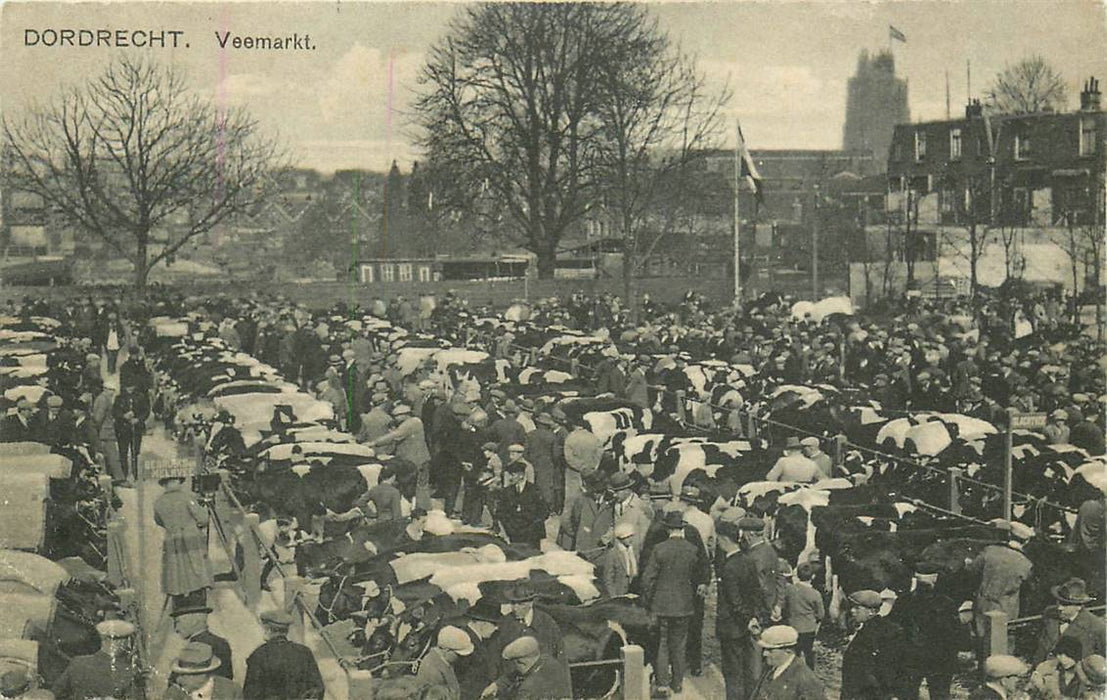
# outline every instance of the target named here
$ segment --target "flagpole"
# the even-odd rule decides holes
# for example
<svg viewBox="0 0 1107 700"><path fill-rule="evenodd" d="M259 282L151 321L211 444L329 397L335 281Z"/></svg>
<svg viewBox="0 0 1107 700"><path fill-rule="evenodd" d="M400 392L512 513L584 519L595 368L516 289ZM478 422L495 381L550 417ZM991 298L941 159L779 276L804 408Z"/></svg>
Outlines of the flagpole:
<svg viewBox="0 0 1107 700"><path fill-rule="evenodd" d="M734 232L733 246L734 284L734 300L736 308L740 305L741 297L740 274L740 222L739 199L739 190L741 178L741 155L740 151L743 146L740 128L740 122L736 118L736 139L734 153L734 199L733 204L734 220L733 224Z"/></svg>

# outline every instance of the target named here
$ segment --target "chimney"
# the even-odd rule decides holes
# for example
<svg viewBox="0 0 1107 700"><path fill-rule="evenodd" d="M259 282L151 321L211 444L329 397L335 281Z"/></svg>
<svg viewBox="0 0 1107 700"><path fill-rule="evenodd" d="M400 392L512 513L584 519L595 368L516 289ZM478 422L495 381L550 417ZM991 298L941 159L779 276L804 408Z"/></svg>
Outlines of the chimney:
<svg viewBox="0 0 1107 700"><path fill-rule="evenodd" d="M965 113L966 118L969 119L976 117L981 117L983 113L983 109L981 101L978 99L971 99L966 106Z"/></svg>
<svg viewBox="0 0 1107 700"><path fill-rule="evenodd" d="M1098 79L1094 77L1090 77L1084 84L1084 88L1080 94L1080 110L1084 112L1096 112L1101 111L1101 92L1100 94Z"/></svg>

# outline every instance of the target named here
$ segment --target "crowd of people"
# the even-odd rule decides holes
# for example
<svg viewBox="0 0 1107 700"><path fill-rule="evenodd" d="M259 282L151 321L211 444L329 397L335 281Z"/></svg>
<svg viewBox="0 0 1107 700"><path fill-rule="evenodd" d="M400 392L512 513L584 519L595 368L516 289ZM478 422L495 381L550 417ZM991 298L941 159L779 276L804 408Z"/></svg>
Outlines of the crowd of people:
<svg viewBox="0 0 1107 700"><path fill-rule="evenodd" d="M35 407L23 398L0 426L3 439L50 441L80 428L120 486L134 482L142 439L168 388L143 358L150 316L191 314L231 349L254 355L335 408L337 423L360 442L413 468L387 468L349 513L320 512L323 522L374 523L403 519L403 494L415 494L408 529L415 540L433 507L468 525L482 526L536 549L549 540L590 560L609 595L636 594L657 620L653 690L659 695L682 692L687 676L703 674L707 600L715 601L714 627L727 699L827 698L826 679L837 674L842 698L915 698L924 683L931 698L949 697L960 650L978 657L976 698L1011 698L1018 687L1044 698L1102 698L1105 680L1103 620L1086 609L1094 602L1083 579L1073 579L1052 591L1057 605L1044 613L1032 667L1016 657L982 655L985 612L1000 609L1017 618L1019 592L1031 565L1019 548L1028 535L1019 523L1009 523L1010 542L986 548L968 567L981 581L973 601L949 600L938 591L936 571L916 570L912 591L892 601L877 591L854 591L847 600L849 635L838 671L817 662L816 640L831 618L810 563L792 567L775 548L765 514L714 501L690 483L678 495L615 468L580 470L565 457L571 422L551 399L509 396L492 383L477 398L450 392L451 381L431 362L405 373L370 333L347 332L339 308L321 314L280 299L187 301L164 293L124 307L90 299L55 306L30 301L10 313L51 315L73 330L86 367L69 405ZM617 298L576 296L527 305L530 320L598 332L635 349L591 367L594 389L637 405L673 407L673 396L690 386L682 371L660 371L660 355L679 370L688 355L750 366L758 379L775 384L827 384L869 395L888 411L954 411L998 423L1008 408L1049 412L1046 439L1103 455L1103 345L1063 327L1040 297L985 302L910 300L879 315L820 322L780 299L764 298L739 310L713 307L693 294L672 308L644 299L634 324ZM186 646L173 666L172 697L321 697L323 683L310 650L286 639L290 618L279 612L263 615L268 641L250 655L242 692L233 680L230 645L207 630L204 591L211 584L211 570L199 552L208 514L170 478L154 512L167 533L163 577L167 593L182 596L173 616ZM511 589L505 608L478 603L437 631L436 642L407 686L383 688L381 695L463 698L567 697L571 691L562 633L555 621L535 606L535 589L522 582ZM104 644L95 657L76 659L54 690L60 699L117 695L133 675L125 642L135 630L115 622L97 627ZM434 304L373 300L373 314L458 340L459 318L493 315L450 295ZM768 479L808 484L835 474L820 439L790 437ZM1075 536L1103 568L1103 499L1082 506ZM488 339L486 349L498 358L512 357L510 333ZM273 522L274 546L296 541L287 521ZM121 387L117 397L102 381L101 359ZM704 427L716 427L710 411L690 418Z"/></svg>

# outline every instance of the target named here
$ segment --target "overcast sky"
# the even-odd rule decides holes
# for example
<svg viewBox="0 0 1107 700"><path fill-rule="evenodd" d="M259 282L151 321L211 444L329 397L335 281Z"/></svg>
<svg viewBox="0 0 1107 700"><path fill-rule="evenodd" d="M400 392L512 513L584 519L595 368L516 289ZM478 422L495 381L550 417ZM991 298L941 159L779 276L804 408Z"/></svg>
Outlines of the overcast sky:
<svg viewBox="0 0 1107 700"><path fill-rule="evenodd" d="M61 86L81 80L100 68L115 50L152 51L183 68L196 88L222 103L247 105L266 127L277 130L291 145L298 163L328 171L356 166L383 171L396 158L406 171L414 157L409 106L418 89L415 79L428 47L444 35L458 4L357 2L138 4L7 3L0 4L0 107L6 115L18 114L30 102L46 100ZM948 70L953 114L961 112L966 98L966 60L971 61L973 91L978 97L999 69L1037 51L1060 70L1068 84L1070 108L1076 106L1081 83L1089 74L1107 79L1107 34L1102 3L1088 0L996 0L873 2L830 0L822 2L774 2L660 3L653 6L662 27L697 57L703 70L715 82L729 81L735 93L730 110L741 119L745 136L752 148L840 148L844 118L846 81L855 69L859 51L887 48L889 23L905 33L908 42L893 44L898 75L909 80L909 103L912 120L940 119L945 117L945 74ZM182 31L188 49L124 49L26 46L27 33L50 28L173 29ZM297 52L221 50L215 33L227 31L245 36L309 34L317 49Z"/></svg>

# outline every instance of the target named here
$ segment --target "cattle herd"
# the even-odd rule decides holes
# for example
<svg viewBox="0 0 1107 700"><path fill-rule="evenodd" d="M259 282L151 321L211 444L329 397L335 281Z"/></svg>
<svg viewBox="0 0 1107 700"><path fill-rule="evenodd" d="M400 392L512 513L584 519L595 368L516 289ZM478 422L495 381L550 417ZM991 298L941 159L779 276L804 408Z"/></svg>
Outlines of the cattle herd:
<svg viewBox="0 0 1107 700"><path fill-rule="evenodd" d="M1105 391L1098 347L1072 329L1044 323L1027 331L988 308L971 317L962 306L918 301L870 315L855 314L845 299L796 305L765 295L736 313L689 294L680 305L644 304L635 322L611 300L574 298L478 309L450 295L427 313L337 305L315 310L280 297L189 297L162 289L121 308L133 343L143 348L151 375L151 411L189 454L198 449L205 470L221 470L238 502L291 532L265 555L288 552L280 568L309 579L313 617L347 663L384 678L411 674L442 626L479 602L501 604L510 586L525 579L539 592L538 605L561 626L576 696L593 697L611 693L620 680L615 667L580 663L615 658L626 643L641 644L653 661L655 619L631 590L609 592L594 553L557 534L577 525L569 516L584 474L624 475L652 513L675 501L716 518L734 506L765 519L776 553L793 568L806 561L818 572L813 581L835 617L845 596L862 589L906 593L921 562L940 571L939 587L955 601L972 600L979 582L968 565L985 546L1008 539L1012 519L1035 529L1024 550L1034 569L1021 591L1023 615L1041 613L1055 585L1079 575L1103 601L1102 559L1083 551L1073 529L1082 504L1104 499L1107 469L1102 447L1053 439L1048 431L1012 430L1009 449L1002 408L1025 400L1029 409L1101 417ZM3 504L4 590L57 601L29 632L8 634L37 641L38 672L48 678L95 640L91 626L120 607L104 577L107 521L113 505L102 452L76 421L94 402L83 379L89 343L76 320L90 301L25 302L0 319L0 378L7 407L30 401L43 429L0 448L4 488L37 503L38 536L9 535L8 520L27 517L26 505ZM490 426L506 414L532 433L540 416L556 439L555 459L534 463L536 484L554 475L544 500L549 517L541 546L513 537L488 497L489 511L460 519L457 501L482 497L472 473L489 461L481 446L499 440ZM384 447L370 420L371 409L402 404L421 420L427 454ZM383 476L394 476L402 498L400 519L344 518ZM798 437L822 471L804 482L782 480L773 465ZM1004 468L1008 448L1013 469L1012 513L1004 513ZM47 428L52 396L61 397L68 422ZM442 429L434 407L446 406L455 419Z"/></svg>

